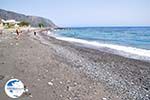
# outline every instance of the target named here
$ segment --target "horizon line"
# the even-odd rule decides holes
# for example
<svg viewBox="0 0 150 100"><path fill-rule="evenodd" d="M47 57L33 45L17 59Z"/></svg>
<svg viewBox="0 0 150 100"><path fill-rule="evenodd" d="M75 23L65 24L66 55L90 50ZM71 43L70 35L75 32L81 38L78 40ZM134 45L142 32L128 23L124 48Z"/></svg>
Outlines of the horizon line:
<svg viewBox="0 0 150 100"><path fill-rule="evenodd" d="M150 27L150 25L148 26L149 25L145 26L146 25L140 26L132 26L134 25L129 26L125 25L126 26L119 26L115 25L117 26L63 26L61 27L57 26L60 28L85 28L92 27L90 28L94 27L92 28L96 27L94 28L99 27Z"/></svg>

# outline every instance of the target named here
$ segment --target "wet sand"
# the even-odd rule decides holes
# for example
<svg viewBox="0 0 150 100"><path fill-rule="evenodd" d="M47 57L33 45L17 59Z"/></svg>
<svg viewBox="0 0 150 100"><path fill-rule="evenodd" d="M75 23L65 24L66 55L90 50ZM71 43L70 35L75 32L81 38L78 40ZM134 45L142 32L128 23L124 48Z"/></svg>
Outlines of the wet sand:
<svg viewBox="0 0 150 100"><path fill-rule="evenodd" d="M13 100L6 96L3 86L7 81L12 78L17 78L23 81L23 82L30 91L18 99L21 100L150 100L150 62L141 61L127 58L108 53L93 49L87 48L77 44L73 43L66 42L58 40L52 37L49 37L43 33L38 33L35 37L33 33L34 32L21 34L20 38L17 40L15 39L16 35L9 32L4 32L4 34L0 35L0 96L0 100Z"/></svg>

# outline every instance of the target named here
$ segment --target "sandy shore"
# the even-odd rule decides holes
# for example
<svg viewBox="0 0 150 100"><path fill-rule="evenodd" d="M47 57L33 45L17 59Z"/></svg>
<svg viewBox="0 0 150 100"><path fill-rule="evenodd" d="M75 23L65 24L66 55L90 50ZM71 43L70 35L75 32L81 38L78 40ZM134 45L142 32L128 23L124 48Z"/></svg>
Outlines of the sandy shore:
<svg viewBox="0 0 150 100"><path fill-rule="evenodd" d="M4 31L4 33L0 35L0 100L13 100L6 96L3 86L7 81L12 78L17 78L23 81L23 82L30 91L18 99L21 100L150 100L150 62L146 62L127 58L99 51L100 50L90 49L77 44L61 41L51 37L49 37L43 33L39 33L34 37L33 32L27 33L23 33L17 41L15 38L16 34Z"/></svg>

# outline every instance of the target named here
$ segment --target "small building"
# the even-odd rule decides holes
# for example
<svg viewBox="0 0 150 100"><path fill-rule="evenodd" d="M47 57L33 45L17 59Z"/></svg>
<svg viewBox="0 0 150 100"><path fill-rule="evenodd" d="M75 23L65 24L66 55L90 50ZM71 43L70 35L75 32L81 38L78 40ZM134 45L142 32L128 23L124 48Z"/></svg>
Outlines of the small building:
<svg viewBox="0 0 150 100"><path fill-rule="evenodd" d="M17 21L10 19L12 20L4 20L2 19L3 24L11 24L16 25L14 24L18 24L21 23Z"/></svg>
<svg viewBox="0 0 150 100"><path fill-rule="evenodd" d="M0 18L0 27L7 28L12 28L25 27L30 27L30 24L29 23L24 21L20 22L12 19L10 20L5 20Z"/></svg>

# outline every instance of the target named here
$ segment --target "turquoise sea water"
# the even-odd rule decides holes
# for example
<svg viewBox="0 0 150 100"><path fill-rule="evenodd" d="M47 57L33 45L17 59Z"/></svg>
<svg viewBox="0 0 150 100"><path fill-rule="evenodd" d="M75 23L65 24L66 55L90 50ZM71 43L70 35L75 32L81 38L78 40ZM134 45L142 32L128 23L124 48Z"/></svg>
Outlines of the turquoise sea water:
<svg viewBox="0 0 150 100"><path fill-rule="evenodd" d="M90 41L96 41L102 43L116 44L118 45L129 46L139 48L150 50L150 27L89 27L87 28L70 28L58 31L57 32L60 36L69 37L73 38L82 39Z"/></svg>
<svg viewBox="0 0 150 100"><path fill-rule="evenodd" d="M58 39L71 42L75 42L80 43L86 45L88 45L88 47L95 47L99 49L101 48L105 48L105 51L108 47L109 51L110 51L111 48L111 52L128 57L134 58L145 59L143 60L148 59L150 60L150 27L86 27L82 28L68 28L62 29L55 31L55 37Z"/></svg>

